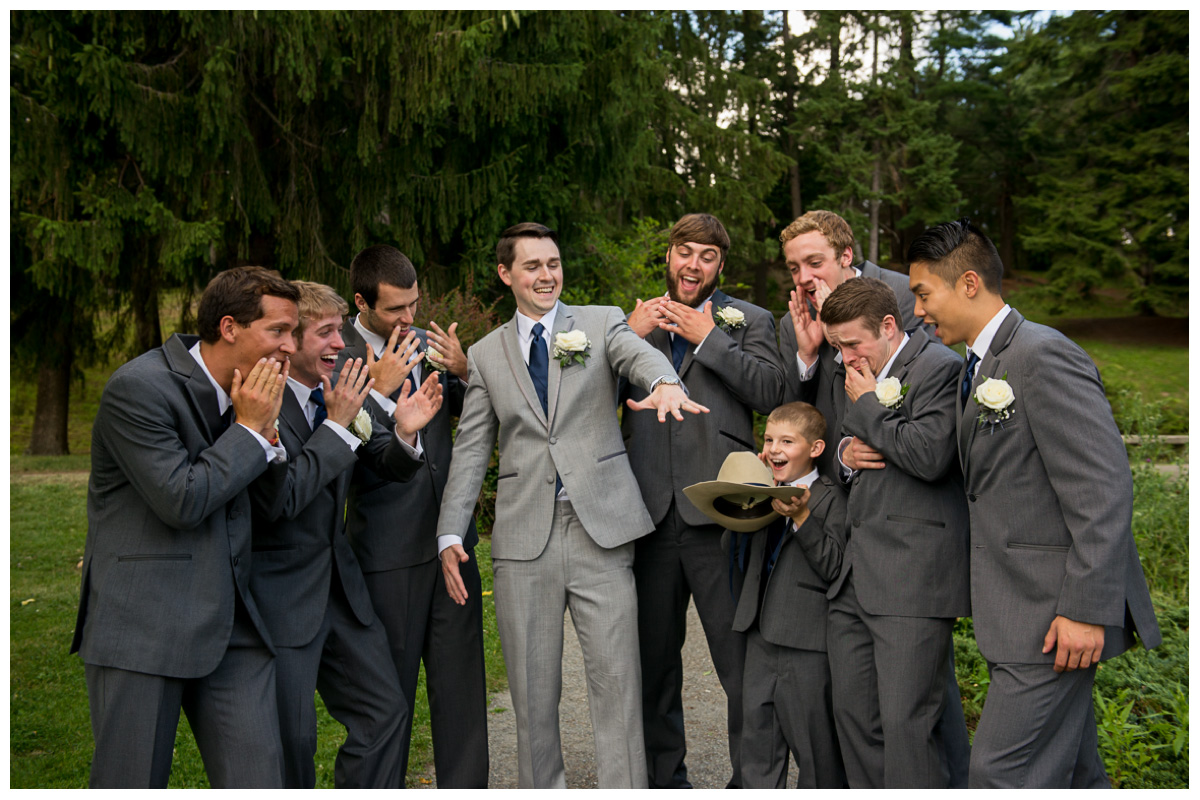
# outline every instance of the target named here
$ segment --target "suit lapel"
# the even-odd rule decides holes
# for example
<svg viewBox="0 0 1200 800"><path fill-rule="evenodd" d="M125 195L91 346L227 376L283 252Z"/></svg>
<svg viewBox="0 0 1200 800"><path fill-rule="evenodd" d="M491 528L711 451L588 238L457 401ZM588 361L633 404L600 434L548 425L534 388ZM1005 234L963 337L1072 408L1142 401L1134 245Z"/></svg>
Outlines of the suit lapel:
<svg viewBox="0 0 1200 800"><path fill-rule="evenodd" d="M286 390L286 394L283 401L279 419L281 425L286 426L302 445L307 442L313 432L295 394L289 385Z"/></svg>
<svg viewBox="0 0 1200 800"><path fill-rule="evenodd" d="M575 324L573 316L568 306L560 303L555 319L554 329L550 339L548 373L548 416L551 423L555 418L556 409L561 382L562 368L559 359L555 358L553 352L553 343L558 333L572 330Z"/></svg>
<svg viewBox="0 0 1200 800"><path fill-rule="evenodd" d="M900 351L887 377L894 377L903 384L911 368L912 364L929 343L928 334L922 329L917 329L909 336L909 340Z"/></svg>
<svg viewBox="0 0 1200 800"><path fill-rule="evenodd" d="M975 391L978 385L988 378L995 378L1004 371L1000 355L1010 344L1024 318L1013 308L1004 319L980 363L980 367L974 379L960 419L960 451L962 455L962 468L965 476L969 466L971 448L979 426L977 418L979 411L975 398Z"/></svg>
<svg viewBox="0 0 1200 800"><path fill-rule="evenodd" d="M522 355L516 319L515 315L504 327L500 339L503 350L518 387L537 419L548 428L548 423L530 376L527 365Z"/></svg>
<svg viewBox="0 0 1200 800"><path fill-rule="evenodd" d="M191 356L189 349L197 339L193 337L187 337L193 341L186 340L178 334L174 334L164 346L164 354L170 368L177 373L186 377L185 389L195 417L199 420L209 442L215 441L221 422L217 393L208 377Z"/></svg>

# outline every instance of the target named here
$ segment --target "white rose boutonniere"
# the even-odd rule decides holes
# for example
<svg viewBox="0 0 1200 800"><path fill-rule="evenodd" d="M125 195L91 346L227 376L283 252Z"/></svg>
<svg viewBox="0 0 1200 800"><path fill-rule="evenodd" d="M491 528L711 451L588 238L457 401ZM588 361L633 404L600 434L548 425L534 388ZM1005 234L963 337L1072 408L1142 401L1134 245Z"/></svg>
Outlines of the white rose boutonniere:
<svg viewBox="0 0 1200 800"><path fill-rule="evenodd" d="M746 326L745 316L743 312L731 306L726 306L718 310L715 314L715 318L718 325L724 330L728 332Z"/></svg>
<svg viewBox="0 0 1200 800"><path fill-rule="evenodd" d="M442 355L430 345L426 350L424 363L426 368L434 370L438 372L445 372L448 368L446 364L442 361Z"/></svg>
<svg viewBox="0 0 1200 800"><path fill-rule="evenodd" d="M361 409L349 426L350 432L358 438L365 444L370 440L373 432L373 428L370 416L365 409Z"/></svg>
<svg viewBox="0 0 1200 800"><path fill-rule="evenodd" d="M590 355L587 351L591 344L586 334L581 330L572 330L556 333L554 340L553 356L558 359L561 367L566 367L569 363L574 362L584 365L586 358Z"/></svg>
<svg viewBox="0 0 1200 800"><path fill-rule="evenodd" d="M1007 372L1000 379L988 378L975 390L975 401L982 409L978 417L980 425L991 423L993 427L998 423L1003 427L1003 421L1008 419L1012 413L1011 407L1016 398L1011 386L1006 382Z"/></svg>
<svg viewBox="0 0 1200 800"><path fill-rule="evenodd" d="M875 394L878 400L885 408L894 409L900 408L910 387L907 383L902 385L896 377L887 377L878 382L875 389Z"/></svg>

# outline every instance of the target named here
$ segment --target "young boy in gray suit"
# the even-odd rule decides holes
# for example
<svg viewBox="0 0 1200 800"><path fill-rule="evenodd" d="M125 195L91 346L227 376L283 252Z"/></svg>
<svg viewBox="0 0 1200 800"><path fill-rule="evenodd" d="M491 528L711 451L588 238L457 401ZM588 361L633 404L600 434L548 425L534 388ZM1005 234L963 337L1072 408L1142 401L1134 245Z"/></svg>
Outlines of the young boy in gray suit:
<svg viewBox="0 0 1200 800"><path fill-rule="evenodd" d="M733 578L743 581L732 628L746 636L746 656L742 692L743 707L742 776L746 788L786 788L789 750L799 767L796 788L845 788L846 780L833 718L831 677L826 648L828 605L825 594L840 570L845 539L846 496L830 478L819 474L814 461L824 449L825 417L809 403L793 402L777 407L768 418L760 460L767 470L751 460L745 469L758 468L762 476L749 482L796 488L771 500L771 521L734 519L704 506L710 517L729 526L736 568ZM725 462L741 457L751 457L750 453L734 453ZM732 515L741 510L725 507Z"/></svg>

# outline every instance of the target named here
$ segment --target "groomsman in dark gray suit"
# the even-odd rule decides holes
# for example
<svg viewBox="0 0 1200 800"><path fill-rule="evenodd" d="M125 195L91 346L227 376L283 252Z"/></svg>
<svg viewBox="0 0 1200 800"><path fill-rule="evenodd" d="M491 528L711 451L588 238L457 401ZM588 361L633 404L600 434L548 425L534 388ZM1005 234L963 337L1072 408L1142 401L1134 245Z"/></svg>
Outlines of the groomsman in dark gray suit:
<svg viewBox="0 0 1200 800"><path fill-rule="evenodd" d="M845 281L858 277L874 278L884 281L894 292L900 313L898 320L902 332L921 328L936 342L936 334L914 314L914 301L905 275L864 261L854 266L854 232L842 217L828 210L813 210L792 221L780 235L785 259L795 285L789 304L789 313L780 319L780 350L786 378L784 401L802 400L814 404L827 420L826 440L831 443L818 458L818 467L826 475L837 475L837 456L836 399L844 393L838 375L844 373L839 352L826 341L819 316L825 298ZM947 708L937 730L950 775L950 788L966 788L970 747L952 660L947 671Z"/></svg>
<svg viewBox="0 0 1200 800"><path fill-rule="evenodd" d="M977 644L988 663L991 682L972 750L969 785L982 788L1101 788L1109 785L1098 750L1092 691L1097 664L1136 645L1135 632L1149 649L1162 640L1131 531L1132 485L1128 459L1095 365L1083 350L1054 329L1030 322L1005 303L1001 294L1002 263L990 239L965 220L934 226L915 239L907 253L917 314L936 327L944 342L968 344L968 359L959 372L956 412L958 449L971 519L971 593Z"/></svg>
<svg viewBox="0 0 1200 800"><path fill-rule="evenodd" d="M729 296L717 288L731 241L721 222L709 214L687 214L672 227L666 259L667 295L640 302L628 319L631 329L671 360L693 399L711 409L710 415L661 425L650 416L625 413L621 427L631 464L656 530L637 541L634 569L638 592L638 621L643 683L643 715L649 782L651 788L688 788L682 697L682 657L689 595L694 598L717 673L727 696L729 747L732 770L729 787L740 787L741 690L745 647L744 635L732 629L735 606L729 583L730 558L721 546L722 527L713 523L683 495L683 488L713 478L731 451L756 451L752 412L769 413L781 402L783 379L772 315L761 308ZM638 401L646 396L646 390L630 385L626 396Z"/></svg>
<svg viewBox="0 0 1200 800"><path fill-rule="evenodd" d="M274 648L250 590L251 550L250 482L264 473L286 470L286 454L274 440L297 319L297 290L275 272L255 266L222 271L205 289L198 307L199 337L179 334L116 370L105 387L94 424L86 538L79 611L71 652L79 652L85 664L95 750L89 783L93 788L167 787L180 709L186 713L213 787L281 787L282 757L276 708Z"/></svg>
<svg viewBox="0 0 1200 800"><path fill-rule="evenodd" d="M296 352L292 355L287 391L278 421L279 440L288 452L288 472L262 476L251 487L253 518L253 561L251 588L276 648L276 683L284 763L284 788L314 788L317 733L314 692L319 690L328 712L346 727L347 737L336 757L334 781L337 788L401 788L411 707L405 702L391 658L385 631L374 613L361 571L345 533L344 508L353 465L362 459L375 473L391 480L406 481L421 466L416 433L441 406L441 386L432 378L416 392L404 392L395 410L395 434L372 422L362 405L372 384L362 360L351 362L335 387L331 382L338 353L345 347L339 332L348 304L330 287L315 283L295 282L300 292Z"/></svg>
<svg viewBox="0 0 1200 800"><path fill-rule="evenodd" d="M820 315L830 342L842 355L834 399L840 436L832 444L840 453L839 473L849 488L847 517L850 521L841 573L829 590L828 648L838 735L850 788L946 788L951 780L936 727L945 712L954 619L970 614L967 557L969 530L961 477L954 456L954 401L961 358L916 327L910 334L899 328L899 312L891 286L872 278L845 281L825 299Z"/></svg>
<svg viewBox="0 0 1200 800"><path fill-rule="evenodd" d="M407 257L393 246L375 244L356 255L351 264L351 282L359 315L343 324L342 335L348 347L339 357L339 370L348 359L361 358L368 364L375 383L366 404L369 411L389 426L391 413L405 385L429 379L441 384L444 401L439 411L418 434L425 459L410 481L402 484L386 482L367 464L358 463L350 491L347 523L350 540L361 563L375 611L385 628L403 692L410 707L415 703L421 660L425 665L437 784L439 788L486 788L488 779L487 704L483 647L481 581L474 550L478 538L473 517L461 531L466 558L460 572L469 590L469 601L460 607L450 599L437 558L437 529L440 503L449 474L454 419L462 412L468 363L456 335L457 322L442 330L435 322L429 331L412 326L420 297L415 269ZM405 725L405 754L411 722Z"/></svg>

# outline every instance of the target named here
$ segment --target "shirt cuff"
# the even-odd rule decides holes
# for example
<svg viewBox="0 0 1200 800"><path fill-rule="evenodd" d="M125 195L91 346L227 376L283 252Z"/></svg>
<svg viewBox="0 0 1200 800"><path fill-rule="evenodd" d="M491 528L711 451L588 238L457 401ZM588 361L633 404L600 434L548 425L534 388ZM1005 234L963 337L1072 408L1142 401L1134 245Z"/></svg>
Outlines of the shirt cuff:
<svg viewBox="0 0 1200 800"><path fill-rule="evenodd" d="M837 457L841 474L841 478L844 483L849 481L858 471L853 470L846 466L843 460L843 455L844 451L849 445L853 437L846 436L840 441L837 450Z"/></svg>
<svg viewBox="0 0 1200 800"><path fill-rule="evenodd" d="M442 535L437 537L439 557L443 550L453 545L457 545L461 546L463 541L462 537L457 535L448 534L446 535Z"/></svg>
<svg viewBox="0 0 1200 800"><path fill-rule="evenodd" d="M700 350L711 334L713 329L714 330L717 328L714 324L714 328L710 330L702 340L695 346L693 351L693 355L698 354Z"/></svg>
<svg viewBox="0 0 1200 800"><path fill-rule="evenodd" d="M800 357L798 353L796 358L799 369L801 381L806 381L812 379L814 376L816 364L820 361L814 361L813 365L807 365Z"/></svg>
<svg viewBox="0 0 1200 800"><path fill-rule="evenodd" d="M370 389L370 395L379 405L381 409L386 415L390 416L394 414L396 406L395 402L389 398L383 395L374 389Z"/></svg>
<svg viewBox="0 0 1200 800"><path fill-rule="evenodd" d="M423 449L420 432L417 433L417 441L415 446L411 446L401 438L397 429L394 434L399 442L408 454L414 459L418 461L422 459Z"/></svg>
<svg viewBox="0 0 1200 800"><path fill-rule="evenodd" d="M259 443L263 449L268 463L281 463L287 461L287 454L285 449L281 444L273 445L260 434L242 423L238 423L250 433Z"/></svg>
<svg viewBox="0 0 1200 800"><path fill-rule="evenodd" d="M666 380L678 379L678 376L664 375L655 379L651 384L649 388L649 393L653 393L660 383ZM690 397L690 392L680 379L679 385L684 392L686 396Z"/></svg>
<svg viewBox="0 0 1200 800"><path fill-rule="evenodd" d="M356 451L359 445L362 444L362 440L342 426L327 418L321 424L331 427L346 444L350 447L352 451Z"/></svg>

